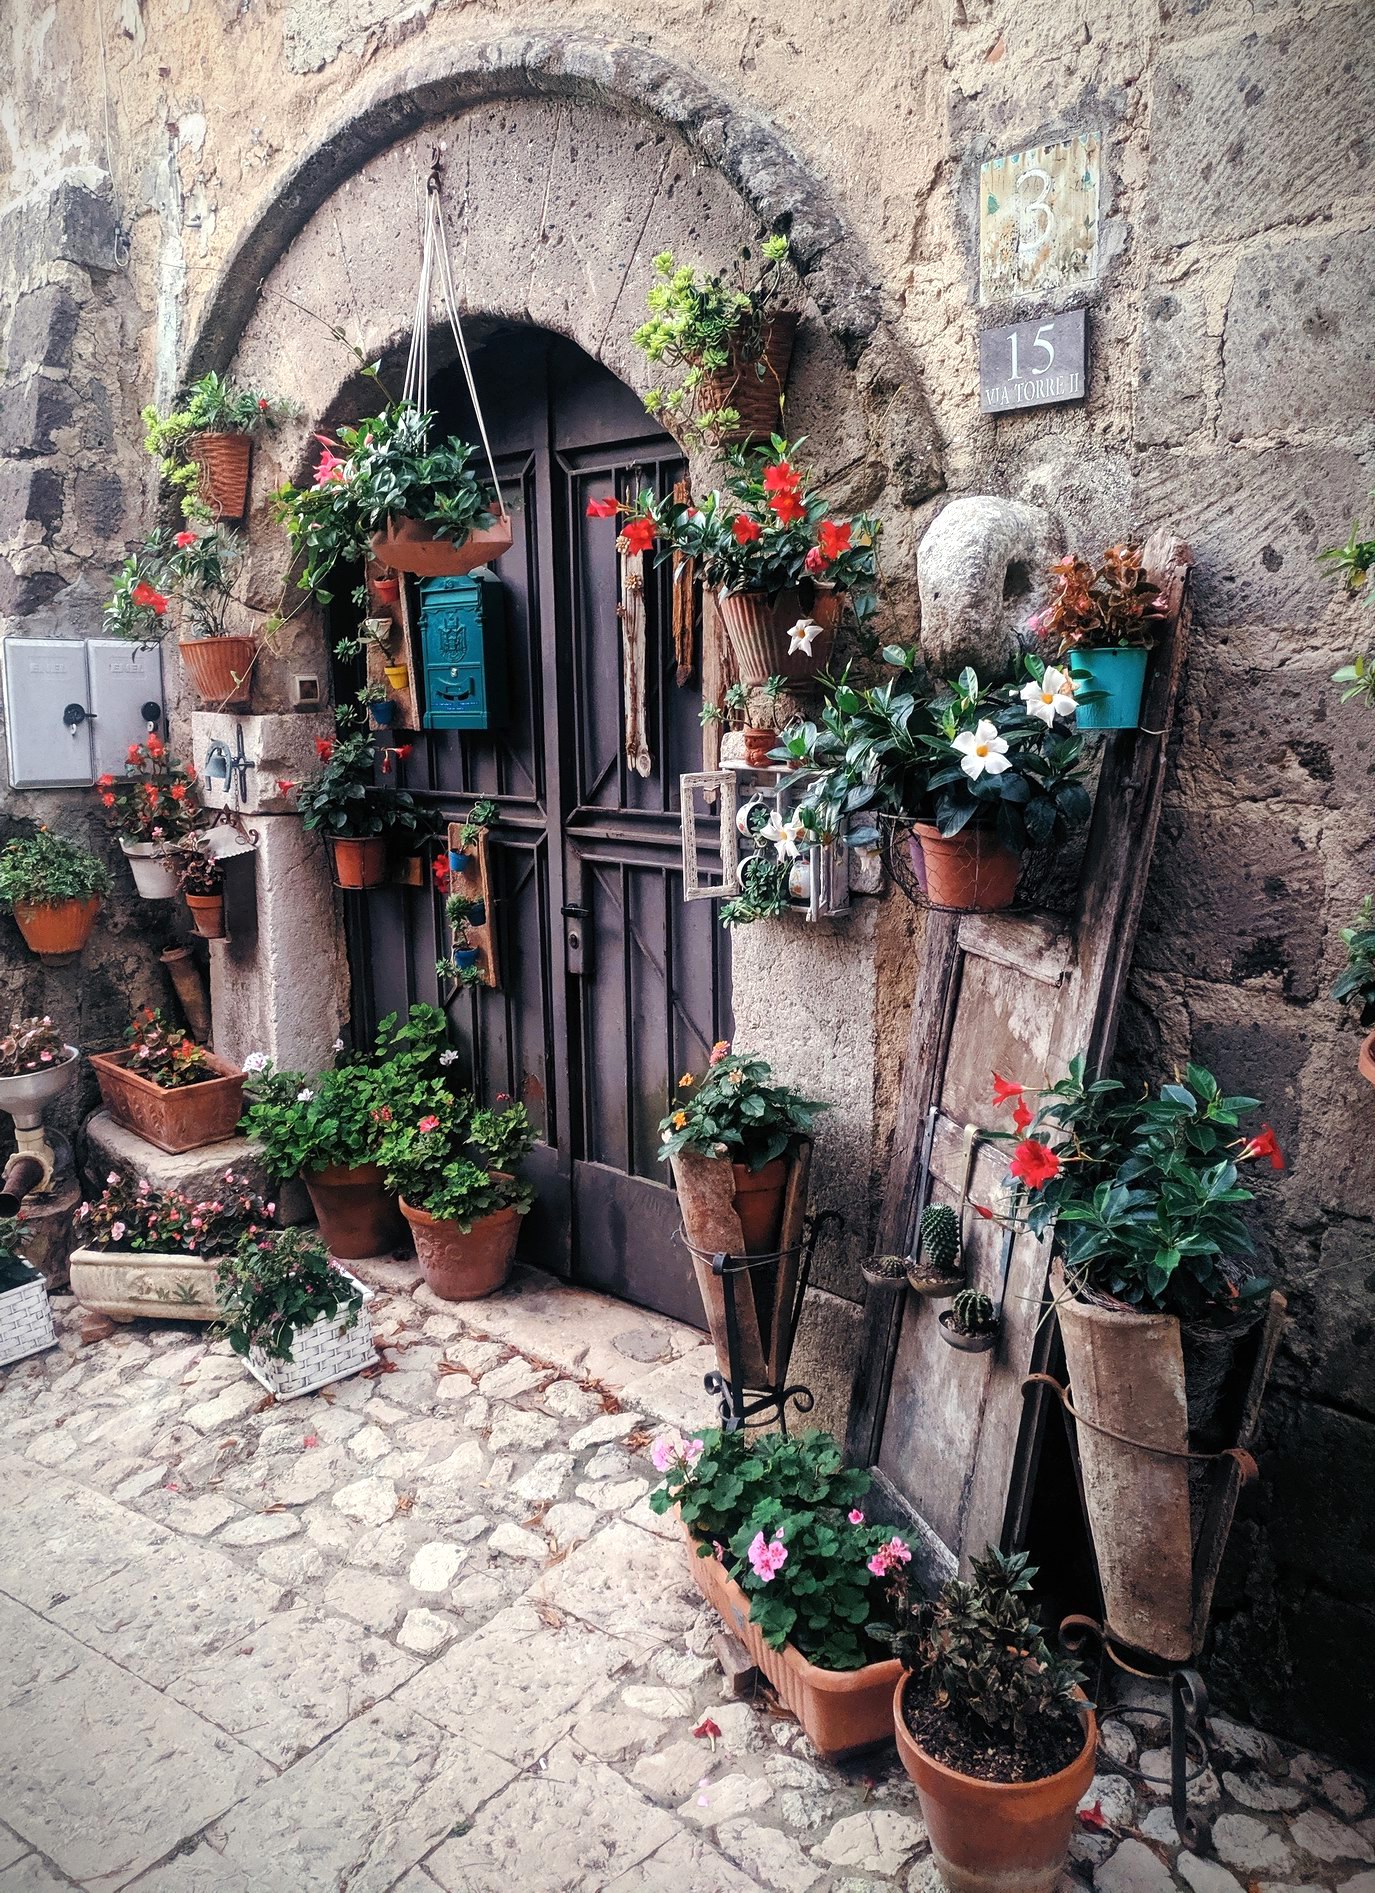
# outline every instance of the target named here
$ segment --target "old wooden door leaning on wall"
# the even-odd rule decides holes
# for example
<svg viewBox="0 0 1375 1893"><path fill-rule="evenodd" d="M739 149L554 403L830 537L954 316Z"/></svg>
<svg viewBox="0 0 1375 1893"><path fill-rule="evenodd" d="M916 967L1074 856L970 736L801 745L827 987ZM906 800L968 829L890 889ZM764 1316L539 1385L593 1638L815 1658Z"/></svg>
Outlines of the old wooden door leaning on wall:
<svg viewBox="0 0 1375 1893"><path fill-rule="evenodd" d="M1138 732L1118 734L1106 744L1074 910L1064 915L1028 911L981 915L929 910L881 1231L882 1251L908 1252L921 1209L920 1178L929 1149L930 1201L989 1206L1002 1195L1010 1147L978 1138L978 1127L1009 1128L989 1102L994 1070L1034 1089L1060 1077L1078 1052L1099 1073L1109 1058L1153 849L1175 700L1187 642L1187 547L1159 534L1146 548L1147 567L1173 602L1173 635L1156 650ZM846 1446L854 1462L873 1465L902 1508L916 1517L931 1576L941 1576L992 1544L1018 1545L1025 1535L1042 1415L1040 1393L1023 1398L1024 1376L1044 1365L1054 1332L1045 1305L1050 1242L1008 1233L966 1207L962 1220L967 1281L1002 1303L1002 1330L995 1352L962 1354L943 1343L937 1323L940 1305L908 1293L869 1297Z"/></svg>
<svg viewBox="0 0 1375 1893"><path fill-rule="evenodd" d="M679 452L627 388L570 343L543 331L501 328L485 341L474 364L501 476L518 503L515 543L498 565L505 592L508 714L501 727L485 733L432 732L416 736L403 784L451 819L487 795L500 807L493 848L501 988L461 994L449 1014L482 1099L506 1092L526 1101L543 1140L530 1165L540 1196L522 1234L523 1259L700 1325L702 1308L682 1249L673 1242L677 1205L657 1159L659 1121L676 1075L703 1065L713 1040L729 1035L729 953L712 905L682 903L677 777L701 763L699 676L678 684L670 628L668 572L646 573L644 726L649 774L627 765L614 523L585 518L588 496L671 486L683 471ZM348 900L355 1029L363 1037L385 1012L436 997L435 959L449 948L441 901L434 890L392 888ZM463 398L440 378L431 395L447 429L475 439Z"/></svg>

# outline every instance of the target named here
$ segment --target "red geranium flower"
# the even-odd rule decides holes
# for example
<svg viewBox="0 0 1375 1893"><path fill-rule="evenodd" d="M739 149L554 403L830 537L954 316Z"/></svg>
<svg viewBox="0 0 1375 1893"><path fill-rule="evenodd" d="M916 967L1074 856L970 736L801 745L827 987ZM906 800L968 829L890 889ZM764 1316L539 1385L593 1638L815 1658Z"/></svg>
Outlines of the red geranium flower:
<svg viewBox="0 0 1375 1893"><path fill-rule="evenodd" d="M818 577L825 572L828 560L819 547L813 546L806 554L804 560L804 569L814 577Z"/></svg>
<svg viewBox="0 0 1375 1893"><path fill-rule="evenodd" d="M614 518L619 510L619 503L614 496L601 498L592 498L587 501L586 516L590 518Z"/></svg>
<svg viewBox="0 0 1375 1893"><path fill-rule="evenodd" d="M179 548L184 549L194 544L198 536L195 531L188 529L175 534L174 544Z"/></svg>
<svg viewBox="0 0 1375 1893"><path fill-rule="evenodd" d="M741 513L734 518L732 529L736 542L742 546L759 540L762 536L762 526L747 514Z"/></svg>
<svg viewBox="0 0 1375 1893"><path fill-rule="evenodd" d="M146 580L141 580L132 588L131 599L136 607L153 610L155 615L161 615L166 611L168 599Z"/></svg>
<svg viewBox="0 0 1375 1893"><path fill-rule="evenodd" d="M103 805L107 807L115 806L116 797L112 792L106 791L101 794L100 799Z"/></svg>
<svg viewBox="0 0 1375 1893"><path fill-rule="evenodd" d="M137 743L132 743L127 750L126 759L130 764L138 764L142 762L143 758L142 746Z"/></svg>
<svg viewBox="0 0 1375 1893"><path fill-rule="evenodd" d="M107 789L113 787L115 779L112 774L106 773L100 776L97 780L97 786L102 789Z"/></svg>
<svg viewBox="0 0 1375 1893"><path fill-rule="evenodd" d="M835 522L823 519L818 528L818 546L827 561L833 561L850 548L852 528L850 522Z"/></svg>
<svg viewBox="0 0 1375 1893"><path fill-rule="evenodd" d="M1010 1173L1032 1189L1040 1189L1058 1174L1061 1166L1058 1155L1045 1143L1028 1139L1018 1146L1010 1166Z"/></svg>
<svg viewBox="0 0 1375 1893"><path fill-rule="evenodd" d="M177 802L184 801L187 791L185 785L178 783L170 786L169 793L172 799Z"/></svg>
<svg viewBox="0 0 1375 1893"><path fill-rule="evenodd" d="M1257 1136L1249 1140L1240 1153L1238 1161L1243 1161L1263 1157L1268 1158L1273 1170L1282 1170L1284 1166L1284 1159L1272 1127L1263 1123L1261 1131Z"/></svg>
<svg viewBox="0 0 1375 1893"><path fill-rule="evenodd" d="M419 1133L430 1133L439 1127L440 1121L438 1115L430 1114L421 1118L416 1126Z"/></svg>
<svg viewBox="0 0 1375 1893"><path fill-rule="evenodd" d="M1001 1105L1012 1099L1022 1099L1025 1087L1017 1083L1004 1079L994 1071L993 1076L993 1090L992 1101L995 1106Z"/></svg>
<svg viewBox="0 0 1375 1893"><path fill-rule="evenodd" d="M621 541L627 553L638 554L648 551L654 543L656 534L653 521L648 518L638 518L627 522L621 534Z"/></svg>
<svg viewBox="0 0 1375 1893"><path fill-rule="evenodd" d="M149 733L146 746L149 755L155 759L159 758L165 754L165 745L159 736L155 733Z"/></svg>

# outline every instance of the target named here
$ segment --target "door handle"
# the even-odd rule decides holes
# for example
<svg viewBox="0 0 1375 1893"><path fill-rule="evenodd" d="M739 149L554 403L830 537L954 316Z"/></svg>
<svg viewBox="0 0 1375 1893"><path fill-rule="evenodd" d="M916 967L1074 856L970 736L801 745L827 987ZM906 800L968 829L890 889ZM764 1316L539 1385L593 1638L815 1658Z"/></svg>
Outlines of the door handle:
<svg viewBox="0 0 1375 1893"><path fill-rule="evenodd" d="M576 902L571 902L563 905L560 910L563 917L567 918L582 919L590 917L590 910L583 904Z"/></svg>

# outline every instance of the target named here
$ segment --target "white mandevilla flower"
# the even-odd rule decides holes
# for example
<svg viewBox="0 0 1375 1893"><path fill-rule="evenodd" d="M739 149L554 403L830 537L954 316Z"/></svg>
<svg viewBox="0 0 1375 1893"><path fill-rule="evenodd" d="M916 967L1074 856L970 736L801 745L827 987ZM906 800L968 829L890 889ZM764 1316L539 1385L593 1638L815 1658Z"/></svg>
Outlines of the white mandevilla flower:
<svg viewBox="0 0 1375 1893"><path fill-rule="evenodd" d="M961 769L972 780L977 780L986 773L996 775L1003 773L1010 767L1007 757L1008 741L999 734L992 720L982 718L973 731L961 731L953 740L952 747L961 757Z"/></svg>
<svg viewBox="0 0 1375 1893"><path fill-rule="evenodd" d="M337 1037L333 1044L333 1048L336 1053L341 1052L344 1048L344 1042L342 1037Z"/></svg>
<svg viewBox="0 0 1375 1893"><path fill-rule="evenodd" d="M1052 666L1046 668L1040 682L1032 679L1022 686L1020 695L1029 715L1042 721L1049 727L1059 718L1072 714L1075 708L1073 681L1067 672Z"/></svg>
<svg viewBox="0 0 1375 1893"><path fill-rule="evenodd" d="M803 831L802 823L795 817L786 822L781 820L775 810L770 812L768 819L759 832L759 839L773 845L779 858L792 859L798 855L798 839Z"/></svg>
<svg viewBox="0 0 1375 1893"><path fill-rule="evenodd" d="M801 650L808 657L812 656L812 644L823 628L811 619L803 618L796 622L788 632L789 641L788 652L789 656Z"/></svg>
<svg viewBox="0 0 1375 1893"><path fill-rule="evenodd" d="M457 1061L459 1054L455 1049L449 1049L440 1053L438 1061L441 1066L446 1067Z"/></svg>

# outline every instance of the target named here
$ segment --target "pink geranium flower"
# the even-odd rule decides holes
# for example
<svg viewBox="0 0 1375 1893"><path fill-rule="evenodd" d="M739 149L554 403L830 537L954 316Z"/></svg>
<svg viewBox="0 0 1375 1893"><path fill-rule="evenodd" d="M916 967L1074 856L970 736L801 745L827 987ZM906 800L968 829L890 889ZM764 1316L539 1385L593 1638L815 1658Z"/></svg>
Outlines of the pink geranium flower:
<svg viewBox="0 0 1375 1893"><path fill-rule="evenodd" d="M440 1121L438 1115L430 1114L420 1119L417 1126L418 1133L430 1133L439 1127Z"/></svg>
<svg viewBox="0 0 1375 1893"><path fill-rule="evenodd" d="M863 1524L865 1516L862 1510L855 1508L850 1511L848 1515L849 1522L853 1525L858 1526Z"/></svg>
<svg viewBox="0 0 1375 1893"><path fill-rule="evenodd" d="M876 1576L885 1576L895 1566L911 1562L911 1552L905 1542L895 1535L868 1560L868 1569Z"/></svg>
<svg viewBox="0 0 1375 1893"><path fill-rule="evenodd" d="M764 1582L770 1581L778 1572L786 1561L788 1553L780 1535L776 1534L772 1541L766 1542L762 1530L757 1533L748 1550L748 1559L757 1577Z"/></svg>

